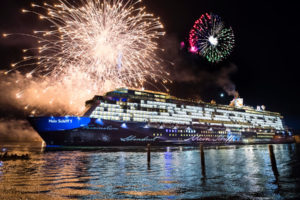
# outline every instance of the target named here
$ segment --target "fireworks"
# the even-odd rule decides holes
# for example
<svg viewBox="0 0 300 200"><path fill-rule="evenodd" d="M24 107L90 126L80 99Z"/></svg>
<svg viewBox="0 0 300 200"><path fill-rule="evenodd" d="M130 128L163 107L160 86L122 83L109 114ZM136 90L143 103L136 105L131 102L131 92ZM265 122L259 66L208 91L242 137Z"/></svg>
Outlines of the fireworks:
<svg viewBox="0 0 300 200"><path fill-rule="evenodd" d="M157 42L158 39L165 34L161 22L151 14L145 12L145 7L139 7L140 1L104 0L81 0L74 5L74 1L64 0L58 0L58 4L52 5L45 3L42 5L31 4L35 11L31 11L26 9L22 9L22 13L35 13L41 20L45 20L49 25L48 30L35 30L30 37L36 38L39 46L32 50L24 49L25 56L23 60L11 65L12 69L4 73L6 74L19 69L22 71L30 70L26 75L27 78L35 80L37 82L42 81L43 85L47 85L38 96L44 95L53 96L53 91L56 95L54 100L49 97L49 104L54 104L57 98L72 100L71 106L77 107L76 100L81 104L92 95L97 94L120 87L142 87L147 80L161 81L165 81L165 73L161 68L161 64L162 60L158 58L156 54L159 49ZM72 91L68 99L64 90L57 92L54 88L67 88ZM24 90L31 90L29 87L16 94L17 98L21 98L29 92ZM25 55L33 52L39 52L36 56ZM6 37L11 34L2 34ZM48 91L52 91L51 95Z"/></svg>
<svg viewBox="0 0 300 200"><path fill-rule="evenodd" d="M202 56L206 58L209 62L216 63L221 61L228 56L231 52L234 46L234 36L232 28L226 28L220 17L214 14L210 14L206 13L201 16L195 23L193 27L190 32L189 38L190 48L190 52L197 53Z"/></svg>

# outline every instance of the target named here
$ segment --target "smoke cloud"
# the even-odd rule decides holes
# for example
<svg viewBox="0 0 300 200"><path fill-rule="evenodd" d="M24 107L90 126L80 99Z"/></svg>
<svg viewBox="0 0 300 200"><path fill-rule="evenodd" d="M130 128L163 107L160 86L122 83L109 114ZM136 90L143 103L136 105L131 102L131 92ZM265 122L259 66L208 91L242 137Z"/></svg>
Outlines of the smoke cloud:
<svg viewBox="0 0 300 200"><path fill-rule="evenodd" d="M164 57L170 64L171 80L178 83L178 85L182 84L186 84L190 87L197 87L197 89L200 93L205 94L207 90L209 90L212 88L222 88L230 96L238 96L238 92L236 90L236 86L231 79L231 75L235 73L238 69L236 65L232 63L227 63L225 62L222 64L211 66L213 65L207 63L204 59L200 58L199 55L194 55L188 52L188 47L187 43L180 41L173 35L168 35L162 43L166 53L165 53Z"/></svg>
<svg viewBox="0 0 300 200"><path fill-rule="evenodd" d="M222 68L218 74L217 75L216 83L226 91L229 96L233 96L235 97L239 96L238 92L236 91L236 87L234 83L231 81L230 76L232 74L237 71L237 67L236 65L231 63L228 68Z"/></svg>
<svg viewBox="0 0 300 200"><path fill-rule="evenodd" d="M41 142L42 140L38 134L37 134L26 120L14 120L0 119L0 142L18 142L22 141L23 142L30 142L37 141Z"/></svg>
<svg viewBox="0 0 300 200"><path fill-rule="evenodd" d="M20 111L26 115L31 114L74 115L79 115L83 113L85 109L85 102L97 94L101 94L108 91L98 88L89 87L89 79L84 76L84 73L74 73L70 76L65 76L61 78L54 79L50 77L43 77L35 78L29 77L16 71L14 73L0 76L0 92L1 96L0 101L1 106L0 111L4 112L8 110ZM108 82L107 84L106 90L111 89Z"/></svg>

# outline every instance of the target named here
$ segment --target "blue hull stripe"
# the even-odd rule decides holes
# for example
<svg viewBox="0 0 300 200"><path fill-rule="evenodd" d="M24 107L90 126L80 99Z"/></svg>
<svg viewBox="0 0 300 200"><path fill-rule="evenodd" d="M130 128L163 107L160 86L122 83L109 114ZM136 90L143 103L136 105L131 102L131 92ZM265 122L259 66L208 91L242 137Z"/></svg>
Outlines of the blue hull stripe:
<svg viewBox="0 0 300 200"><path fill-rule="evenodd" d="M90 123L91 119L88 117L71 117L67 116L65 117L29 117L29 120L34 128L39 132L56 131L60 131L69 130L86 126Z"/></svg>

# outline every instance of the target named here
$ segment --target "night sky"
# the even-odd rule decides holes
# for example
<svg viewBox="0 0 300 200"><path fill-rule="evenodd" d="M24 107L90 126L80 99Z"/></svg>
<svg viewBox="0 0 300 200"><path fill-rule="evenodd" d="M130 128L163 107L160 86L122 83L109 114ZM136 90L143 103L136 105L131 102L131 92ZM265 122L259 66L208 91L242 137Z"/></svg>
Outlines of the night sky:
<svg viewBox="0 0 300 200"><path fill-rule="evenodd" d="M299 39L297 30L299 21L296 3L289 1L259 1L199 0L144 0L143 4L147 7L147 11L151 12L160 17L167 34L160 42L162 47L166 49L167 54L162 56L167 60L175 63L175 66L168 66L174 79L174 83L169 85L170 93L178 97L191 98L200 98L206 101L214 99L219 103L228 103L233 97L226 95L222 99L220 95L224 90L219 80L223 80L227 84L235 86L245 104L253 106L260 105L265 105L268 110L279 112L285 117L287 125L300 130L299 81L298 67ZM233 52L224 62L212 65L197 56L191 54L185 49L180 49L180 41L186 43L190 29L196 20L205 12L212 12L221 16L225 23L234 29L236 43ZM0 32L28 32L42 27L43 25L35 19L36 17L22 15L20 9L29 7L32 1L24 0L1 0ZM20 59L22 55L21 51L23 47L34 45L33 41L20 38L12 41L0 39L0 55L1 61L0 68L3 69L11 63Z"/></svg>

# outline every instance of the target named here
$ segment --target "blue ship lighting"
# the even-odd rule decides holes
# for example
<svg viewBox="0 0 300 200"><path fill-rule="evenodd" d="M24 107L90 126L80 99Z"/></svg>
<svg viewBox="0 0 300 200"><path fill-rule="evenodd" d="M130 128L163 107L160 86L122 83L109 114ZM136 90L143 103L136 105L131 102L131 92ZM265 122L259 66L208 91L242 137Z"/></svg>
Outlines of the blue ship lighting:
<svg viewBox="0 0 300 200"><path fill-rule="evenodd" d="M95 123L100 125L103 126L104 126L104 121L103 123L102 119L97 119L95 122Z"/></svg>
<svg viewBox="0 0 300 200"><path fill-rule="evenodd" d="M33 119L32 121L34 128L38 131L44 132L45 131L54 131L69 130L77 128L84 126L87 126L90 122L90 118L88 117L80 117L82 118L74 117L69 117L71 116L64 117L66 116L60 117L55 117L51 116L53 117L38 117Z"/></svg>
<svg viewBox="0 0 300 200"><path fill-rule="evenodd" d="M47 145L47 147L52 148L58 148L62 146L60 145Z"/></svg>
<svg viewBox="0 0 300 200"><path fill-rule="evenodd" d="M147 124L143 127L146 129L150 128L149 127Z"/></svg>
<svg viewBox="0 0 300 200"><path fill-rule="evenodd" d="M127 123L123 123L121 126L122 128L127 129L128 128L126 124Z"/></svg>

